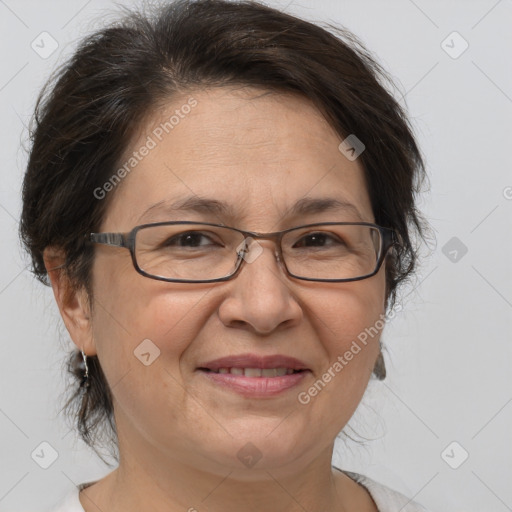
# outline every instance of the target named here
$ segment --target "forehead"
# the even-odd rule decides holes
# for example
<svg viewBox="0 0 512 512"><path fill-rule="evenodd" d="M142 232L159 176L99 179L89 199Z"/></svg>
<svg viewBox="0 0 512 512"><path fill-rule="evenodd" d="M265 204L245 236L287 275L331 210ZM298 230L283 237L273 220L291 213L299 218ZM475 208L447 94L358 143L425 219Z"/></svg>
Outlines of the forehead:
<svg viewBox="0 0 512 512"><path fill-rule="evenodd" d="M147 211L159 217L147 221L164 221L177 205L200 203L198 199L222 203L219 211L227 222L246 222L249 229L265 229L272 223L298 212L297 201L323 198L335 202L354 205L359 216L369 221L374 219L365 184L362 165L356 160L351 162L338 149L341 139L310 101L297 95L277 93L251 88L222 87L212 89L192 90L177 97L153 113L146 121L124 155L124 162L136 158L135 164L117 188L107 215L108 224L115 223L117 229L132 227ZM312 213L315 209L302 208L301 214Z"/></svg>

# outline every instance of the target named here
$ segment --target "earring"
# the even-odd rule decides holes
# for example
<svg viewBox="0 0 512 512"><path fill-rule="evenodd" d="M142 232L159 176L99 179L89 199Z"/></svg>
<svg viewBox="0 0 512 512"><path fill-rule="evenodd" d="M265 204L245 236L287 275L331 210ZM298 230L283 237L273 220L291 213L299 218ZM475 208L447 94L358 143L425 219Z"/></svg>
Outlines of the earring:
<svg viewBox="0 0 512 512"><path fill-rule="evenodd" d="M382 346L381 344L381 349L376 360L375 365L373 371L374 374L378 380L384 380L386 377L386 368L384 359L382 351Z"/></svg>
<svg viewBox="0 0 512 512"><path fill-rule="evenodd" d="M82 349L81 352L84 364L85 369L84 374L82 378L82 380L80 384L80 388L83 388L85 392L87 389L90 385L89 378L89 372L87 362L87 356Z"/></svg>

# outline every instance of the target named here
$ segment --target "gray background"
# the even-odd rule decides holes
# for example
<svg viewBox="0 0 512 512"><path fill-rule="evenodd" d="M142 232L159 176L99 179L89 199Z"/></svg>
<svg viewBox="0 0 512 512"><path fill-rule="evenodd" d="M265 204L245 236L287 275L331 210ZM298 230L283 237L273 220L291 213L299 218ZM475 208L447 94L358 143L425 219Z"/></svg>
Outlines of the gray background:
<svg viewBox="0 0 512 512"><path fill-rule="evenodd" d="M423 260L417 280L403 293L403 307L383 333L389 379L372 383L351 424L358 434L373 439L363 446L351 441L338 443L334 461L337 465L369 475L413 497L434 511L497 512L512 510L512 392L511 379L512 347L510 331L512 324L512 178L510 153L512 100L511 39L512 4L511 0L449 1L406 0L374 1L297 0L269 3L311 20L341 23L357 34L398 82L397 97L407 106L428 164L431 190L424 193L419 204L435 230L438 246ZM100 477L110 471L78 440L58 414L64 383L63 360L70 345L53 300L52 292L33 280L17 241L21 180L27 156L21 147L37 93L48 75L72 51L79 38L108 21L116 6L110 1L56 1L0 0L1 67L0 88L2 157L0 204L0 234L2 241L0 283L0 306L3 336L0 363L0 511L43 510L57 502L74 484ZM30 45L46 30L60 45L52 55L43 59ZM48 470L39 466L31 455L45 441L59 454ZM455 31L470 45L460 56L464 44Z"/></svg>

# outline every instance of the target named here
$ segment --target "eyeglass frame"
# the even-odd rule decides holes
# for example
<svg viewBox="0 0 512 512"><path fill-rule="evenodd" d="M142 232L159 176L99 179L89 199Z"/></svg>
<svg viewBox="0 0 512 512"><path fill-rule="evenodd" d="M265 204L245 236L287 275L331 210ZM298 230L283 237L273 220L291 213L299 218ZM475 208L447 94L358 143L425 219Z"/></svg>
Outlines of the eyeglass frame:
<svg viewBox="0 0 512 512"><path fill-rule="evenodd" d="M132 262L136 271L145 277L166 282L193 283L207 283L228 281L236 277L239 273L245 259L241 250L237 255L238 257L235 269L232 273L224 277L206 280L193 280L170 278L149 274L138 265L135 253L135 242L137 232L142 229L155 226L182 224L187 225L202 225L226 228L244 234L244 241L249 237L256 239L267 239L275 241L277 261L282 264L288 276L301 280L319 282L348 282L357 281L369 278L378 273L390 248L397 244L396 234L393 229L380 226L376 224L367 222L321 222L297 226L280 231L264 233L243 230L225 225L206 222L186 221L162 221L164 222L151 223L135 226L130 232L109 232L89 233L84 236L89 242L110 246L125 248L130 251ZM371 227L379 230L381 245L381 252L378 257L374 271L366 275L353 278L331 279L310 278L297 276L291 273L286 264L282 251L282 238L288 232L303 228L328 225L358 225Z"/></svg>

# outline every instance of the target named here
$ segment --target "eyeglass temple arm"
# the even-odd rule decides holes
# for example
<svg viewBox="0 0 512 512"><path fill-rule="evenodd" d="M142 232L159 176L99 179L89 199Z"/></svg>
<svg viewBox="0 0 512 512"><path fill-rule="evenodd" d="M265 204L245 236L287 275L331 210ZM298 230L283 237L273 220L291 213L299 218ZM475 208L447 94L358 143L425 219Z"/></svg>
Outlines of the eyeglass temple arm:
<svg viewBox="0 0 512 512"><path fill-rule="evenodd" d="M90 241L101 244L122 247L128 247L125 235L122 233L90 233Z"/></svg>
<svg viewBox="0 0 512 512"><path fill-rule="evenodd" d="M399 246L399 240L395 231L395 230L388 228L386 228L385 232L384 230L385 236L385 242L387 238L387 243L388 249L392 247Z"/></svg>

